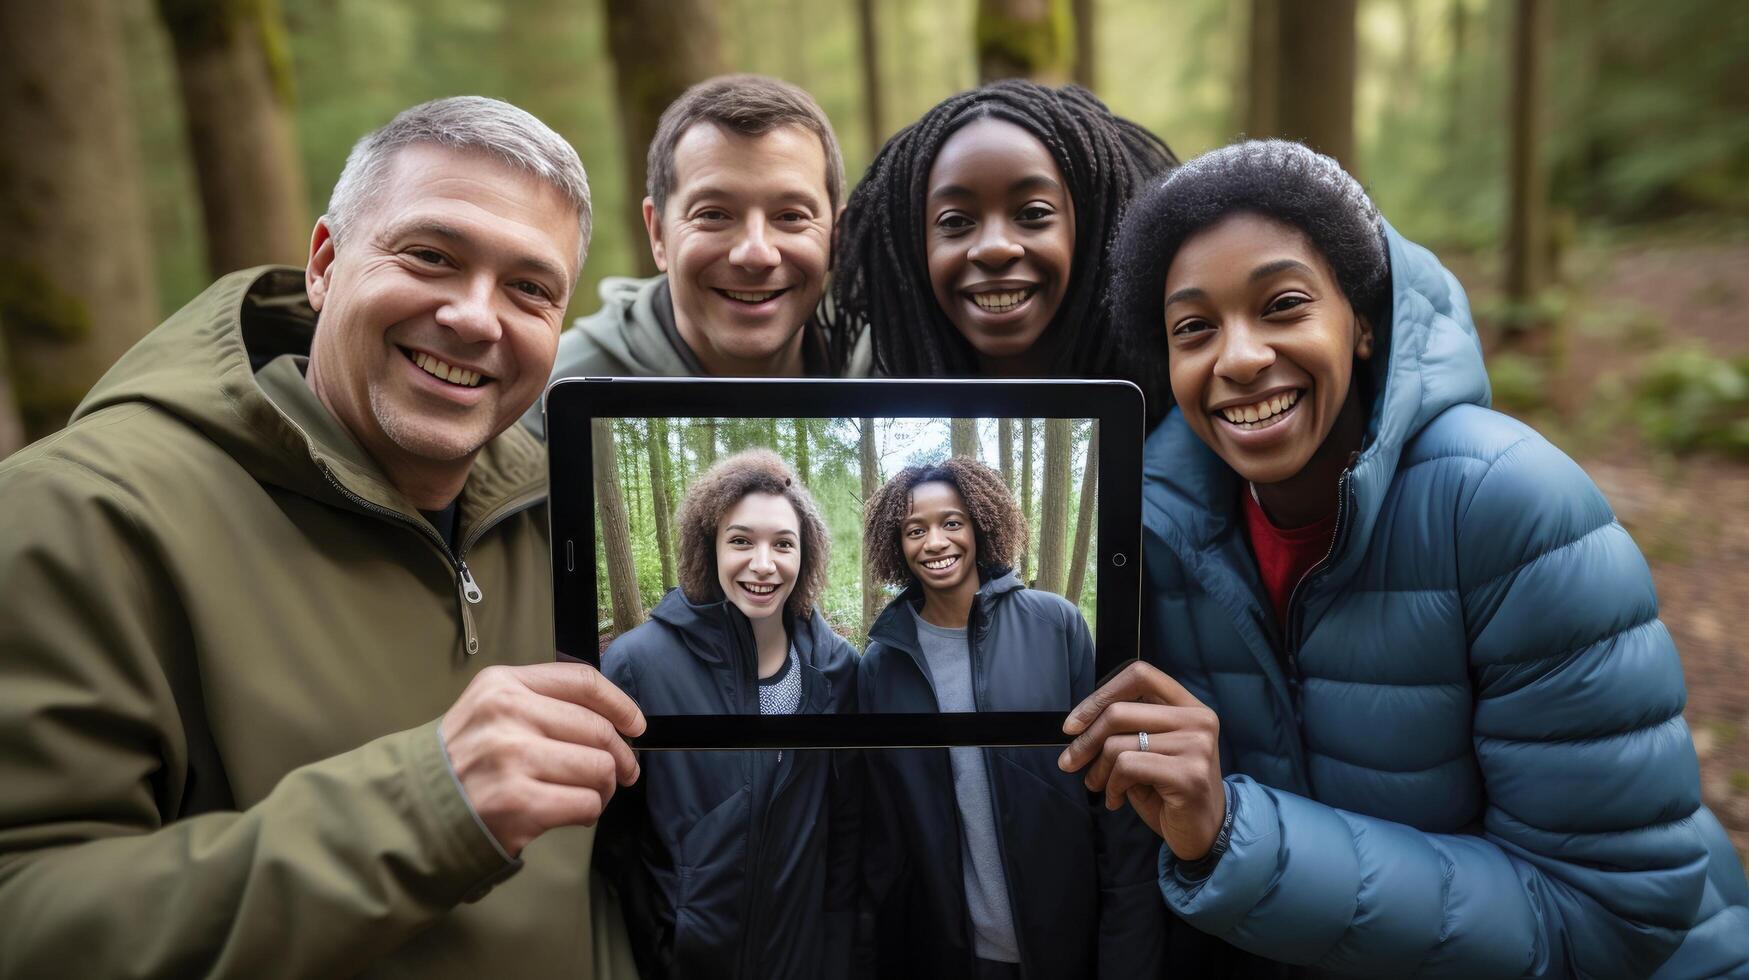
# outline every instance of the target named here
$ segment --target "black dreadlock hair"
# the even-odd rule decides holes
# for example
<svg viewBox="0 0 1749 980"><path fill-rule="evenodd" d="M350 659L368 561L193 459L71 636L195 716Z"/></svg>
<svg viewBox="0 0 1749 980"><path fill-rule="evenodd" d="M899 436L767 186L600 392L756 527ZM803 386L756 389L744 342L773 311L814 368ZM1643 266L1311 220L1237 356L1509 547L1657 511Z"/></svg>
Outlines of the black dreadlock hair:
<svg viewBox="0 0 1749 980"><path fill-rule="evenodd" d="M1147 181L1177 165L1177 158L1163 141L1136 124L1115 115L1088 90L1072 85L1054 89L1019 80L1004 80L952 96L887 141L852 194L843 219L832 298L841 336L870 330L877 367L890 376L961 376L979 373L975 352L939 307L929 281L925 251L927 181L937 155L952 134L975 119L996 118L1019 126L1044 144L1062 174L1075 209L1075 240L1068 291L1040 342L1054 344L1065 377L1127 378L1103 297L1111 271L1108 256L1126 203Z"/></svg>

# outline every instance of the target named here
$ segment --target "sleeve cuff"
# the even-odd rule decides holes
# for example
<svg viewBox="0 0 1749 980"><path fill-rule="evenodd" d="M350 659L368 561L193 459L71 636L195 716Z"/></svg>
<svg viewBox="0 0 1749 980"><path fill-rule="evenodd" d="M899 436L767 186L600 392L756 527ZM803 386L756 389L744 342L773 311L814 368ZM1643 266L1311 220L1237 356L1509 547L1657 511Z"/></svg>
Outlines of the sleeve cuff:
<svg viewBox="0 0 1749 980"><path fill-rule="evenodd" d="M1181 883L1187 886L1195 886L1207 880L1222 857L1228 850L1238 804L1231 785L1223 781L1223 792L1225 799L1223 821L1215 839L1208 852L1196 859L1188 861L1177 859L1168 848L1162 845L1162 857L1163 867L1168 866Z"/></svg>
<svg viewBox="0 0 1749 980"><path fill-rule="evenodd" d="M458 835L467 838L467 850L481 865L489 868L462 897L463 902L475 903L522 868L521 860L508 854L487 827L469 799L452 764L443 740L440 717L432 726L433 743L444 768L443 787L427 786L441 810L458 809L465 813L472 831L457 829Z"/></svg>

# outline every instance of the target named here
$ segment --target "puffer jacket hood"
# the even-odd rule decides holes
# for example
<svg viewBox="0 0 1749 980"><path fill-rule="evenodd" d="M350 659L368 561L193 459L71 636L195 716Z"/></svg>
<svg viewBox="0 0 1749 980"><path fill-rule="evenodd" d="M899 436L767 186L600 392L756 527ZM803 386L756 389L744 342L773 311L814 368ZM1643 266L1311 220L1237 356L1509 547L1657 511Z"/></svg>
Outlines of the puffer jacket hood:
<svg viewBox="0 0 1749 980"><path fill-rule="evenodd" d="M1349 471L1354 503L1345 538L1350 557L1363 551L1407 442L1435 418L1455 405L1470 404L1486 407L1490 402L1490 386L1465 292L1452 276L1427 249L1408 241L1386 226L1394 288L1392 317L1375 326L1375 354L1367 366L1375 393L1364 447ZM1176 407L1148 439L1144 478L1149 492L1144 502L1145 524L1186 552L1198 551L1233 527L1240 484L1237 474L1188 428Z"/></svg>
<svg viewBox="0 0 1749 980"><path fill-rule="evenodd" d="M1147 441L1144 465L1144 654L1217 712L1234 823L1230 847L1207 880L1185 880L1161 848L1160 888L1178 916L1239 948L1316 973L1455 976L1716 975L1749 965L1749 887L1718 823L1700 802L1696 756L1681 714L1685 698L1679 659L1661 622L1646 564L1584 471L1527 426L1487 409L1489 386L1463 291L1433 256L1386 228L1393 294L1389 322L1376 325L1367 441L1342 476L1331 552L1297 585L1283 624L1263 590L1239 505L1244 483L1172 410Z"/></svg>

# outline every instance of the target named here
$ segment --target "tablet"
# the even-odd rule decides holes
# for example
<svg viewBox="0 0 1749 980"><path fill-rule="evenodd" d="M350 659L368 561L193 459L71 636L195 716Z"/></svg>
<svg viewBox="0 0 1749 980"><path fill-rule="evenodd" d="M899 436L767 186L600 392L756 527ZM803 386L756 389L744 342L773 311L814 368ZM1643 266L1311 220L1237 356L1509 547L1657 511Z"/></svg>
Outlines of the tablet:
<svg viewBox="0 0 1749 980"><path fill-rule="evenodd" d="M1102 682L1137 656L1143 400L1135 385L1113 381L970 381L579 378L555 381L544 398L549 450L556 643L561 658L634 671L649 729L633 743L640 749L815 748L1063 744L1061 725L1076 695ZM1016 672L959 686L977 707L940 711L928 656L951 656L952 635L920 627L924 577L951 581L955 539L975 554L984 535L996 533L983 558L1007 544L1011 562L975 562L980 591L991 590L997 650L986 632L963 640L982 670ZM786 622L789 637L812 626L821 645L867 662L853 664L925 692L892 711L838 701L824 714L778 692L769 708L751 698L759 675L780 689L796 659L769 643L772 622ZM924 500L903 481L942 471L948 460L970 485L967 530L957 530L949 507L926 529L914 512L868 522L869 501ZM780 469L795 489L745 499L795 501L773 510L738 510L723 489L747 464ZM733 671L700 683L689 659L662 659L682 641L711 669ZM656 698L650 688L694 684L696 695ZM653 714L655 704L710 706ZM1023 531L996 514L1020 515ZM903 534L920 542L907 553Z"/></svg>

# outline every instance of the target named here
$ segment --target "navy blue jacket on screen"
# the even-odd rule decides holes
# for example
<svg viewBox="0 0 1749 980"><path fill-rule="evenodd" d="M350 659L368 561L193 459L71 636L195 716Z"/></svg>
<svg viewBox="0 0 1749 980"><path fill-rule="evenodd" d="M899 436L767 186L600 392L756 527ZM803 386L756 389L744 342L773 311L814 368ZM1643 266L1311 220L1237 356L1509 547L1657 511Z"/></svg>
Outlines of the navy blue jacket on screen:
<svg viewBox="0 0 1749 980"><path fill-rule="evenodd" d="M1168 916L1155 883L1155 837L1127 806L1108 814L1076 776L1057 769L1058 748L986 748L984 753L1024 978L1158 977L1168 943ZM879 976L962 977L973 975L975 954L962 870L961 825L948 750L932 748L868 751L868 810L864 820L865 910L861 938ZM974 604L968 638L976 705L986 711L1044 711L1062 714L1093 690L1096 666L1091 636L1080 612L1059 595L1025 588L1006 572L983 582ZM874 624L859 668L858 700L864 712L936 712L938 705L910 608L921 599L915 586L889 604Z"/></svg>
<svg viewBox="0 0 1749 980"><path fill-rule="evenodd" d="M1685 721L1683 674L1642 556L1586 473L1531 428L1488 409L1489 385L1463 291L1432 254L1388 232L1393 294L1389 321L1377 325L1368 440L1340 481L1338 527L1330 555L1301 582L1282 628L1259 580L1240 509L1243 481L1192 433L1176 408L1149 438L1145 454L1143 652L1220 715L1222 761L1236 810L1229 849L1205 881L1185 881L1163 847L1159 882L1171 907L1197 928L1261 955L1321 972L1376 975L1694 977L1749 973L1749 887L1724 832L1700 799L1697 758Z"/></svg>
<svg viewBox="0 0 1749 980"><path fill-rule="evenodd" d="M847 970L854 909L859 793L839 754L827 750L643 752L639 781L615 794L600 824L596 860L619 891L640 972L646 977L810 978L843 976ZM616 639L602 655L602 671L648 714L758 714L756 648L748 619L727 601L693 605L675 588L656 605L650 620ZM806 621L785 617L802 668L802 713L834 713L854 709L855 652L815 611Z"/></svg>

